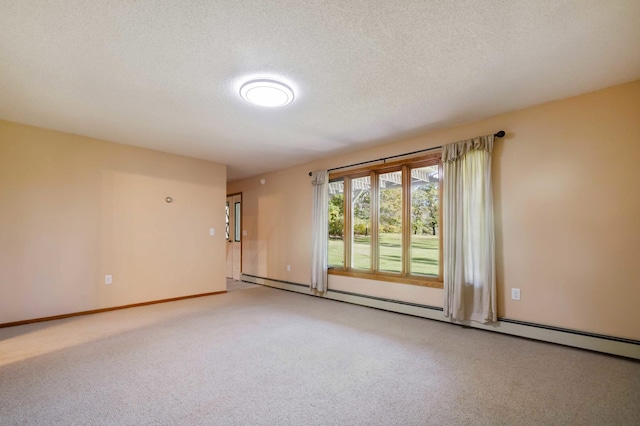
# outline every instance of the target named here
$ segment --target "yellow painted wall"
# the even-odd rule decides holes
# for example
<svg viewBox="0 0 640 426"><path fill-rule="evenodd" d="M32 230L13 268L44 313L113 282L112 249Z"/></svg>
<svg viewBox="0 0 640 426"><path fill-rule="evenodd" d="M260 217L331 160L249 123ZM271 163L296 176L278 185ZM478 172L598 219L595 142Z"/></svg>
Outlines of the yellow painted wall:
<svg viewBox="0 0 640 426"><path fill-rule="evenodd" d="M226 191L226 167L222 165L8 122L0 120L0 323L4 323L95 309L224 290L226 286L225 275L224 207ZM104 284L104 274L113 274L113 285ZM165 203L166 196L173 197L174 203ZM215 228L216 236L209 236L209 228Z"/></svg>
<svg viewBox="0 0 640 426"><path fill-rule="evenodd" d="M505 114L481 121L300 166L230 183L227 192L243 192L243 227L248 234L243 243L243 273L305 284L310 282L312 190L308 175L310 170L335 167L440 145L501 130L507 131L507 137L496 142L493 160L499 316L514 319L640 340L640 80L596 92ZM442 307L443 290L330 275L329 288ZM522 289L522 300L512 302L509 290L514 287ZM291 264L291 272L286 271L286 264Z"/></svg>

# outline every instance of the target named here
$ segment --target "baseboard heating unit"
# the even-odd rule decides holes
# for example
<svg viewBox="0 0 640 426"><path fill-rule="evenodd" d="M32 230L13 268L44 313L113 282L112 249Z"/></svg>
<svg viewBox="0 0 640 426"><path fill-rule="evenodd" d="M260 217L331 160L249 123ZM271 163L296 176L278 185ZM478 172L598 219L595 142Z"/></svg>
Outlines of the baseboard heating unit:
<svg viewBox="0 0 640 426"><path fill-rule="evenodd" d="M568 346L620 356L636 359L640 359L640 341L573 330L498 317L497 323L491 324L484 324L473 322L455 323L475 328ZM350 303L439 321L453 323L448 318L444 317L442 308L348 292L329 289L321 298ZM311 292L308 285L250 275L242 274L242 281L318 297Z"/></svg>

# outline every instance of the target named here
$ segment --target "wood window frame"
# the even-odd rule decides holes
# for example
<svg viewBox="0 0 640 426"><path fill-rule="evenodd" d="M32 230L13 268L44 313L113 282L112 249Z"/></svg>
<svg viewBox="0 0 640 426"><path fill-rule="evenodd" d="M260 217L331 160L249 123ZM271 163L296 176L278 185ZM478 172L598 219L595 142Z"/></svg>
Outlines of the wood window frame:
<svg viewBox="0 0 640 426"><path fill-rule="evenodd" d="M337 275L438 288L443 288L443 273L442 202L443 186L441 152L435 152L402 160L361 168L331 172L329 176L329 181L343 180L344 189L343 252L343 267L329 267L328 274ZM411 170L416 168L433 166L438 165L438 201L439 205L438 214L439 227L438 241L439 253L438 276L411 275ZM402 269L400 273L378 271L379 253L379 186L378 175L396 171L402 171ZM371 254L369 270L356 269L351 267L351 262L353 249L352 226L352 195L351 180L370 175L371 201Z"/></svg>

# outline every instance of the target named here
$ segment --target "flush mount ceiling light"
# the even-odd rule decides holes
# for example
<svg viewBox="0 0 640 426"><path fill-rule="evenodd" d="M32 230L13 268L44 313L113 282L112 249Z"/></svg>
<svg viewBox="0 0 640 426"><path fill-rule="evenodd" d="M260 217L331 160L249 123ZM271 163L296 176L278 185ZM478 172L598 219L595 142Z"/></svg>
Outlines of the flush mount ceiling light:
<svg viewBox="0 0 640 426"><path fill-rule="evenodd" d="M260 79L262 80L252 80L243 84L240 89L240 96L246 101L257 106L270 107L279 107L284 106L292 102L294 98L294 94L291 88L280 82L273 80Z"/></svg>

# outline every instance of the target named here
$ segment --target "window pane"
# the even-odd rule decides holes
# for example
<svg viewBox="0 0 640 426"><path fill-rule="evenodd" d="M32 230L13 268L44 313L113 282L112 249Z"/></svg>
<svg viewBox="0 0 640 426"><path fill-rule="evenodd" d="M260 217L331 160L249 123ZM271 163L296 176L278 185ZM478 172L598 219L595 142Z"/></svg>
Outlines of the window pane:
<svg viewBox="0 0 640 426"><path fill-rule="evenodd" d="M379 242L379 271L402 273L402 171L398 171L379 175L379 218L378 222Z"/></svg>
<svg viewBox="0 0 640 426"><path fill-rule="evenodd" d="M226 211L225 209L226 215L226 222L225 231L226 239L229 240L230 232L230 208L228 200L226 203Z"/></svg>
<svg viewBox="0 0 640 426"><path fill-rule="evenodd" d="M418 275L438 276L439 270L439 210L438 165L411 169L411 263L410 268L411 274Z"/></svg>
<svg viewBox="0 0 640 426"><path fill-rule="evenodd" d="M343 180L329 182L329 210L328 214L329 220L328 264L331 267L344 268L344 184Z"/></svg>
<svg viewBox="0 0 640 426"><path fill-rule="evenodd" d="M370 176L352 179L351 183L352 197L352 227L351 231L353 244L352 249L351 267L357 269L370 270L371 266L371 220L370 197L371 193L370 182Z"/></svg>
<svg viewBox="0 0 640 426"><path fill-rule="evenodd" d="M238 201L235 204L235 228L234 226L235 240L236 242L240 242L241 217L241 205Z"/></svg>

